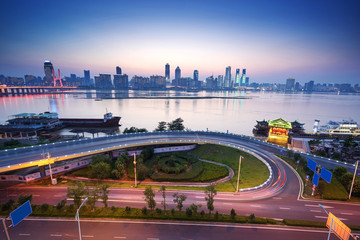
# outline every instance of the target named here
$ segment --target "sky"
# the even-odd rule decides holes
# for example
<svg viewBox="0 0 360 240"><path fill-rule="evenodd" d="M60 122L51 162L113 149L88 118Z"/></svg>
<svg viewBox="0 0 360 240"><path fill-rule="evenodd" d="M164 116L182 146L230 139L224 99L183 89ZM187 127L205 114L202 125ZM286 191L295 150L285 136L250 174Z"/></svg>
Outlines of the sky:
<svg viewBox="0 0 360 240"><path fill-rule="evenodd" d="M0 5L0 75L22 77L26 74L44 76L43 61L50 60L56 69L60 68L62 75L68 76L73 72L82 78L84 69L89 69L92 77L101 73L115 74L115 67L120 66L130 77L136 74L141 76L164 75L166 62L170 64L172 79L176 67L180 66L182 77L192 77L195 69L199 71L199 79L203 80L210 75L225 75L225 68L231 65L233 77L237 68L246 68L251 82L268 82L285 83L286 78L292 77L301 83L313 80L317 83L360 83L360 0L299 0L207 1L190 0L174 1L138 0L98 1L1 0Z"/></svg>

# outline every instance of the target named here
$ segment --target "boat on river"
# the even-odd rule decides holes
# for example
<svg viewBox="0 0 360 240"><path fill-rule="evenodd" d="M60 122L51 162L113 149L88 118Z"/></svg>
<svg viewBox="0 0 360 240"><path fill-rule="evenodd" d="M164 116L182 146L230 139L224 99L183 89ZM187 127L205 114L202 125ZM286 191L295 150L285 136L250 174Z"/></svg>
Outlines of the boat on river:
<svg viewBox="0 0 360 240"><path fill-rule="evenodd" d="M112 112L107 112L102 119L84 118L60 118L60 121L64 126L69 127L115 127L120 126L119 122L121 118L120 116L113 116Z"/></svg>

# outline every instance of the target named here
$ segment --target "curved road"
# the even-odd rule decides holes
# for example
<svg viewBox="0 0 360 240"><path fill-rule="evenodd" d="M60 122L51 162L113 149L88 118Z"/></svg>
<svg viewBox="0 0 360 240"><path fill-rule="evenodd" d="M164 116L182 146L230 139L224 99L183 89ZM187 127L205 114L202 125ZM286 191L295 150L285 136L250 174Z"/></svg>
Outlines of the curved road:
<svg viewBox="0 0 360 240"><path fill-rule="evenodd" d="M277 218L281 219L286 218L325 221L327 216L320 208L317 201L302 199L300 195L302 187L296 174L288 165L273 155L272 153L285 154L287 149L246 137L237 135L208 132L166 132L119 135L107 137L53 144L29 148L5 151L0 151L0 167L5 167L9 165L13 165L40 160L43 151L48 152L57 160L63 160L91 154L87 151L105 152L116 149L125 148L138 145L168 143L212 143L230 146L252 152L270 164L273 174L267 187L238 194L230 193L218 193L215 199L215 209L221 212L228 213L233 207L238 214L245 215L253 213L257 216ZM58 187L44 188L40 187L30 188L26 187L20 188L1 189L1 202L13 196L23 193L34 193L34 203L53 202L58 202L66 196L66 188ZM347 224L359 224L360 215L359 204L335 202L322 202L324 206ZM132 206L137 207L145 205L142 190L126 189L111 189L110 198L110 203L119 206ZM186 194L188 198L185 203L185 208L192 203L206 205L204 198L204 193L195 191L178 191ZM319 161L324 166L334 167L340 164L335 161L314 157L314 161ZM171 207L172 203L171 195L174 191L170 191L167 200ZM351 169L351 165L344 165ZM159 195L157 201L161 201Z"/></svg>

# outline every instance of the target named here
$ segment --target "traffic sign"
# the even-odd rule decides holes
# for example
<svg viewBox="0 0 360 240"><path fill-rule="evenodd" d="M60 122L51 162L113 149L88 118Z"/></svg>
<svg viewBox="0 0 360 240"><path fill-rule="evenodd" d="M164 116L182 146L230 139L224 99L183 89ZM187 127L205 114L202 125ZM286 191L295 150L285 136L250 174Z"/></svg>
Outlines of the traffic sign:
<svg viewBox="0 0 360 240"><path fill-rule="evenodd" d="M19 223L25 218L32 213L32 210L31 205L29 200L23 204L12 212L10 214L11 219L13 227L14 226L15 226Z"/></svg>
<svg viewBox="0 0 360 240"><path fill-rule="evenodd" d="M320 174L314 173L313 179L312 182L315 186L318 186L320 176L318 175Z"/></svg>
<svg viewBox="0 0 360 240"><path fill-rule="evenodd" d="M309 158L308 160L307 167L310 168L314 173L316 170L316 166L317 166L316 162L312 160Z"/></svg>
<svg viewBox="0 0 360 240"><path fill-rule="evenodd" d="M330 212L329 213L326 225L330 230L332 232L339 238L343 240L348 240L351 234L351 229L348 227L340 220Z"/></svg>
<svg viewBox="0 0 360 240"><path fill-rule="evenodd" d="M320 177L324 179L325 181L329 183L331 182L332 174L331 172L324 168L322 168L321 171Z"/></svg>

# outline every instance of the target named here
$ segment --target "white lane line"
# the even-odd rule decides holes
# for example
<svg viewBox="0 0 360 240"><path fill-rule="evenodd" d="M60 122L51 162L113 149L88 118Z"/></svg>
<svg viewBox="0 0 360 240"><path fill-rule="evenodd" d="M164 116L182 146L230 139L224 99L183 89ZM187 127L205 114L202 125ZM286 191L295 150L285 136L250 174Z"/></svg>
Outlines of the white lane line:
<svg viewBox="0 0 360 240"><path fill-rule="evenodd" d="M321 212L323 211L319 210L310 210L310 212L322 213Z"/></svg>
<svg viewBox="0 0 360 240"><path fill-rule="evenodd" d="M348 215L353 215L353 213L341 213L339 214Z"/></svg>
<svg viewBox="0 0 360 240"><path fill-rule="evenodd" d="M262 206L258 205L250 205L251 207L260 208Z"/></svg>
<svg viewBox="0 0 360 240"><path fill-rule="evenodd" d="M284 207L280 207L281 210L290 210L290 208Z"/></svg>
<svg viewBox="0 0 360 240"><path fill-rule="evenodd" d="M112 238L119 239L126 239L126 237L120 236L115 236Z"/></svg>
<svg viewBox="0 0 360 240"><path fill-rule="evenodd" d="M283 198L280 197L273 197L273 199L279 200Z"/></svg>
<svg viewBox="0 0 360 240"><path fill-rule="evenodd" d="M317 205L305 204L306 207L320 207ZM328 208L329 209L334 207L323 205L324 208Z"/></svg>
<svg viewBox="0 0 360 240"><path fill-rule="evenodd" d="M41 195L34 194L31 196L35 197L39 197Z"/></svg>
<svg viewBox="0 0 360 240"><path fill-rule="evenodd" d="M24 233L19 233L20 236L30 236L32 234Z"/></svg>
<svg viewBox="0 0 360 240"><path fill-rule="evenodd" d="M12 197L14 196L17 196L17 194L11 194L7 195Z"/></svg>
<svg viewBox="0 0 360 240"><path fill-rule="evenodd" d="M61 234L50 234L50 236L55 237L61 237L63 235Z"/></svg>
<svg viewBox="0 0 360 240"><path fill-rule="evenodd" d="M82 237L94 238L93 237L95 236L91 235L82 235Z"/></svg>
<svg viewBox="0 0 360 240"><path fill-rule="evenodd" d="M326 219L329 217L327 216L315 216L315 218L319 218ZM341 218L337 218L342 221L348 220L349 219Z"/></svg>

